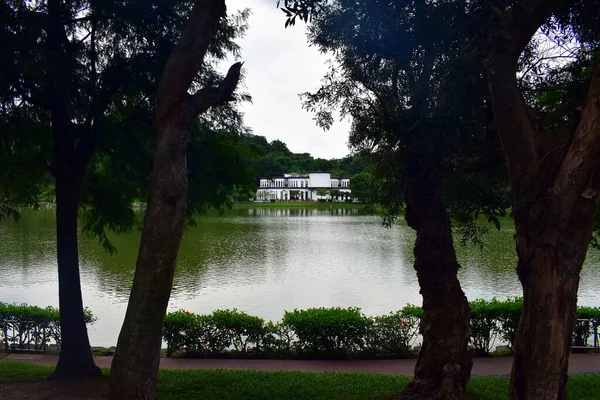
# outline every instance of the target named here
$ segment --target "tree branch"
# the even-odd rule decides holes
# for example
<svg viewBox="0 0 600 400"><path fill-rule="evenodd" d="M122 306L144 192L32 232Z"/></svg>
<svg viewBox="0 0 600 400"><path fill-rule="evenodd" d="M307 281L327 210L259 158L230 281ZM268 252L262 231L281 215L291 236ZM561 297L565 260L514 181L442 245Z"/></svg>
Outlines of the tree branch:
<svg viewBox="0 0 600 400"><path fill-rule="evenodd" d="M530 0L519 2L516 7L509 11L506 19L508 31L510 35L510 48L514 51L513 55L518 58L529 42L531 38L539 28L549 17L558 5L565 2L564 0Z"/></svg>
<svg viewBox="0 0 600 400"><path fill-rule="evenodd" d="M567 0L522 0L507 11L498 9L492 10L496 16L486 48L484 52L489 60L489 83L492 99L494 114L504 151L512 189L519 190L529 188L538 175L540 157L536 144L536 127L518 86L516 76L518 58L535 33L544 23L556 8Z"/></svg>
<svg viewBox="0 0 600 400"><path fill-rule="evenodd" d="M230 67L226 76L218 87L205 87L189 97L188 108L185 122L190 123L201 114L205 112L211 107L236 100L233 94L239 82L241 73L241 68L244 62L237 62Z"/></svg>
<svg viewBox="0 0 600 400"><path fill-rule="evenodd" d="M577 129L553 186L552 191L562 202L566 210L571 210L579 197L583 197L597 200L600 189L600 88L600 61L597 61L590 87Z"/></svg>
<svg viewBox="0 0 600 400"><path fill-rule="evenodd" d="M162 132L160 125L173 113L177 114L189 99L188 91L194 79L199 72L210 43L218 28L219 20L226 15L225 0L196 0L193 9L181 35L180 39L175 48L170 55L163 71L157 90L157 108L155 118L157 125L157 132Z"/></svg>

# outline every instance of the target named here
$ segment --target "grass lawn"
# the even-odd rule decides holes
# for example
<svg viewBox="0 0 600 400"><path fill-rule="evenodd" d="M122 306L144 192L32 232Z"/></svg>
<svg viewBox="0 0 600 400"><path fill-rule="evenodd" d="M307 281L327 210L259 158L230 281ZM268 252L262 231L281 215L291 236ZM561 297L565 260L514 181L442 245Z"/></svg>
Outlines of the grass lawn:
<svg viewBox="0 0 600 400"><path fill-rule="evenodd" d="M222 370L161 370L159 381L160 399L188 399L201 398L206 400L285 399L327 400L340 399L378 399L385 400L401 391L411 378L406 377L367 373L319 373L297 372L269 372ZM53 367L35 365L13 362L0 362L0 398L16 398L10 387L18 386L20 395L40 394L39 382L45 378L53 371ZM509 381L507 377L473 377L469 385L467 400L503 400L507 398ZM575 400L600 400L600 375L581 375L569 377L569 398ZM82 385L80 395L90 393L90 385ZM44 398L68 398L53 389L54 396ZM101 392L106 389L106 377L99 386ZM32 392L26 393L28 387L32 387ZM103 370L104 374L108 376L109 370ZM73 394L73 386L68 393Z"/></svg>

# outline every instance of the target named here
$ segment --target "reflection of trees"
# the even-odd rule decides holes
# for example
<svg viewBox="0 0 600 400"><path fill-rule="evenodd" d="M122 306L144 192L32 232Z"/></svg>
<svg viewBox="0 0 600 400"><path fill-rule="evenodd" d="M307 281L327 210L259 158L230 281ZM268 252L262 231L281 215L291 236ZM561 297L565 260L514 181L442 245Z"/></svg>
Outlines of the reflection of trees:
<svg viewBox="0 0 600 400"><path fill-rule="evenodd" d="M5 283L10 282L11 278L18 279L18 282L28 282L33 283L44 280L49 275L56 281L56 251L54 210L41 210L39 211L23 211L21 219L17 222L8 220L0 224L0 276L4 276L1 280Z"/></svg>
<svg viewBox="0 0 600 400"><path fill-rule="evenodd" d="M174 283L174 294L179 294L187 297L196 293L200 288L208 286L212 287L235 284L244 285L250 281L263 279L269 266L267 262L270 253L275 252L286 254L285 238L276 228L268 230L251 218L211 217L206 217L198 220L197 228L188 229L184 234L180 250L180 255Z"/></svg>
<svg viewBox="0 0 600 400"><path fill-rule="evenodd" d="M299 207L283 208L276 208L258 207L256 208L250 208L246 210L248 215L252 216L283 217L301 217L324 216L338 216L361 215L369 214L360 208L355 207L345 208L303 208Z"/></svg>
<svg viewBox="0 0 600 400"><path fill-rule="evenodd" d="M248 208L232 210L224 216L212 215L197 218L197 226L186 229L181 247L173 295L184 298L194 296L205 287L241 286L265 282L276 286L288 275L305 276L289 269L306 268L306 263L323 262L323 267L317 272L319 280L328 280L330 288L346 299L368 304L378 297L366 288L348 287L356 282L354 277L340 276L336 260L345 259L346 253L352 254L350 270L355 277L367 270L377 285L395 284L399 291L408 290L407 286L417 285L412 256L414 234L401 219L389 234L381 225L379 216L345 219L341 225L338 216L358 216L361 212L359 208ZM19 223L8 221L0 224L0 280L4 285L21 286L44 281L57 281L54 210L25 212ZM519 295L520 289L515 270L516 260L511 220L502 221L503 231L491 230L484 238L484 249L457 247L458 259L463 267L458 274L468 298ZM84 237L80 238L80 258L83 286L88 285L109 297L125 298L129 295L139 244L139 232L110 237L119 252L111 257L100 244ZM600 297L594 289L599 282L594 266L600 263L600 252L590 249L582 273L580 304L597 305ZM313 221L304 217L321 217ZM319 251L328 256L324 260ZM392 304L398 308L404 304Z"/></svg>

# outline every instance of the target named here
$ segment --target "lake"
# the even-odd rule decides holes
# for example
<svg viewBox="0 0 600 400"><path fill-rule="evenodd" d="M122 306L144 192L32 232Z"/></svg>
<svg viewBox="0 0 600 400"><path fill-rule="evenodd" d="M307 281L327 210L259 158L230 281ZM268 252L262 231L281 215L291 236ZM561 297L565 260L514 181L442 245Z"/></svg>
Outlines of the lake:
<svg viewBox="0 0 600 400"><path fill-rule="evenodd" d="M412 249L415 233L401 220L391 228L383 228L380 216L363 214L359 208L262 208L243 206L223 215L197 217L197 226L189 228L184 232L169 310L185 309L198 313L209 313L216 309L233 308L274 321L282 317L284 310L325 306L358 306L368 315L382 314L401 308L408 303L421 304L419 289L412 263ZM21 220L0 223L0 301L23 303L41 306L58 305L54 210L25 211ZM96 241L82 237L80 241L81 276L84 302L98 319L89 331L91 343L97 346L115 345L124 314L135 266L140 234L136 233L110 237L119 252L111 257ZM485 236L483 249L461 246L455 238L459 261L463 267L459 273L460 282L469 299L516 296L522 293L515 271L516 257L514 248L512 220L505 219L499 232L490 224L490 232ZM600 305L600 252L590 249L582 274L579 296L579 305Z"/></svg>

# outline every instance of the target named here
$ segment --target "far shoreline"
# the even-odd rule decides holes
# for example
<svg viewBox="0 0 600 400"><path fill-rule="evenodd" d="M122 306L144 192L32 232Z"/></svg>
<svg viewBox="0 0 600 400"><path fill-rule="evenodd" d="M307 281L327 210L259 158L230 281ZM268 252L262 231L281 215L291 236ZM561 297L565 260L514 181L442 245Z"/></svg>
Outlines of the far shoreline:
<svg viewBox="0 0 600 400"><path fill-rule="evenodd" d="M233 202L233 208L243 209L256 208L317 208L321 209L336 208L364 208L365 204L361 202L309 202L280 201L276 202Z"/></svg>

